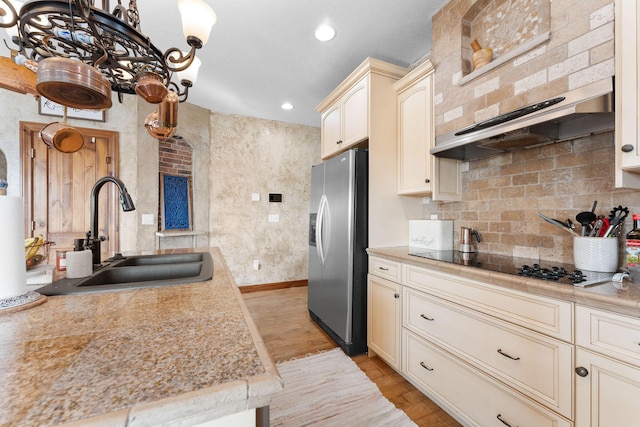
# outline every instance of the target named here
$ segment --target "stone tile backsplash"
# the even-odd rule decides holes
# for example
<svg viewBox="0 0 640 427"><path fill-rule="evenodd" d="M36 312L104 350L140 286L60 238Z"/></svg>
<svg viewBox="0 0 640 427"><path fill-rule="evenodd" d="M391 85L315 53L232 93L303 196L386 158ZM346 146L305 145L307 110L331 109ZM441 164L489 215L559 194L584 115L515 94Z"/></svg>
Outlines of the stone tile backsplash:
<svg viewBox="0 0 640 427"><path fill-rule="evenodd" d="M555 0L550 2L534 0L452 0L433 17L432 57L435 66L434 85L435 134L438 136L532 103L537 102L614 75L614 6L612 0ZM582 211L590 210L594 201L598 201L597 214L608 215L613 206L629 206L631 212L640 212L640 192L614 188L614 137L609 133L470 161L463 164L463 200L459 202L436 202L425 199L423 218L436 214L440 219L454 219L455 243L459 240L460 226L473 227L483 236L478 251L547 260L573 262L572 235L538 218L537 212L564 221ZM523 44L523 52L482 74L466 78L470 41L477 37L483 47L494 48L494 60ZM538 44L528 44L521 41L539 38L548 30L550 38ZM625 233L631 228L630 218L626 221Z"/></svg>
<svg viewBox="0 0 640 427"><path fill-rule="evenodd" d="M459 202L429 202L424 204L423 218L430 218L430 214L437 214L439 219L454 219L454 247L458 246L460 226L472 227L480 233L483 241L477 245L478 251L572 263L573 259L573 239L570 234L542 220L536 213L540 212L550 217L563 221L569 218L580 228L575 219L577 213L591 209L594 201L598 202L596 213L607 216L612 207L620 205L629 207L631 213L640 213L640 191L614 188L614 149L613 132L595 136L524 150L501 154L486 158L474 160L463 164L463 200ZM625 222L624 234L630 230L632 223L630 216Z"/></svg>

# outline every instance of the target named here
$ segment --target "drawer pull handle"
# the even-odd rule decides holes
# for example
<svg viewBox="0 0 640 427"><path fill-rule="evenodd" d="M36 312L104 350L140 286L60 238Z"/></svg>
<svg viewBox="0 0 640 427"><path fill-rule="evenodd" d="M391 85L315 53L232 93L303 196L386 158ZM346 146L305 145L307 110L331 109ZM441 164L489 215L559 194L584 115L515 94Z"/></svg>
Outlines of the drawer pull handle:
<svg viewBox="0 0 640 427"><path fill-rule="evenodd" d="M430 366L427 366L424 362L420 362L420 366L421 366L425 369L429 371L433 371L435 369L428 367Z"/></svg>
<svg viewBox="0 0 640 427"><path fill-rule="evenodd" d="M507 421L503 418L501 414L498 414L497 417L498 420L505 425L509 427L513 427L512 424Z"/></svg>
<svg viewBox="0 0 640 427"><path fill-rule="evenodd" d="M423 314L421 314L420 317L426 320L430 321L434 321L434 318L430 318Z"/></svg>
<svg viewBox="0 0 640 427"><path fill-rule="evenodd" d="M583 367L576 367L575 370L576 374L581 377L585 377L588 376L589 373L587 369Z"/></svg>
<svg viewBox="0 0 640 427"><path fill-rule="evenodd" d="M378 267L379 269L380 270L385 271L389 271L389 269L387 268L382 267Z"/></svg>
<svg viewBox="0 0 640 427"><path fill-rule="evenodd" d="M520 360L520 358L518 357L514 357L504 352L500 349L498 349L497 352L503 356L504 356L510 359L515 360Z"/></svg>

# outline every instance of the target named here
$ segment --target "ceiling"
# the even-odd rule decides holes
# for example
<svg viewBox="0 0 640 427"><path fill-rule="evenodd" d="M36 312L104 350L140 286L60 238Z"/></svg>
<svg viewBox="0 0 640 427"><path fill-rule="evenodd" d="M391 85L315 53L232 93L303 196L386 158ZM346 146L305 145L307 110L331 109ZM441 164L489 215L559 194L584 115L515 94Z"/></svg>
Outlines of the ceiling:
<svg viewBox="0 0 640 427"><path fill-rule="evenodd" d="M431 18L448 0L310 0L205 0L216 12L218 20L212 31L208 42L197 54L202 62L197 82L191 90L188 102L212 111L320 127L320 116L314 108L368 56L403 66L409 66L431 50ZM142 30L161 51L173 46L186 50L188 46L184 39L176 0L139 0L138 5ZM327 22L336 28L336 37L330 42L319 42L314 37L315 27ZM285 111L280 107L285 101L295 105L293 110Z"/></svg>

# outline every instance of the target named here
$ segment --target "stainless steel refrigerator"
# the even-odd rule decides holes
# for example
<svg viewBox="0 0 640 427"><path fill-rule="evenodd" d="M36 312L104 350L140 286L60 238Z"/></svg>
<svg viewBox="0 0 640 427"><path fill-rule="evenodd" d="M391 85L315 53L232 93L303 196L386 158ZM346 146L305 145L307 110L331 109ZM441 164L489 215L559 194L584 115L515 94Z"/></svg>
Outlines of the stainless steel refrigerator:
<svg viewBox="0 0 640 427"><path fill-rule="evenodd" d="M368 175L368 150L352 149L311 168L311 201L309 231L308 307L311 318L323 328L342 348L349 355L363 354L367 349L366 336L367 255Z"/></svg>

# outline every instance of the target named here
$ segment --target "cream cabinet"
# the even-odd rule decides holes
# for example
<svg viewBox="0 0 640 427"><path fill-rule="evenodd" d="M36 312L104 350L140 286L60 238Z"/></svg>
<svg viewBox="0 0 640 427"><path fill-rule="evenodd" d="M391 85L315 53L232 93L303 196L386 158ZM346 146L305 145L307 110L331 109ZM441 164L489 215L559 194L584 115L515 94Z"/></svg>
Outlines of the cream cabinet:
<svg viewBox="0 0 640 427"><path fill-rule="evenodd" d="M403 330L403 374L408 380L425 393L435 402L444 408L459 421L465 425L482 427L489 426L507 426L568 427L573 425L570 421L543 406L533 402L476 369L464 361L443 350L429 341L407 330Z"/></svg>
<svg viewBox="0 0 640 427"><path fill-rule="evenodd" d="M406 68L371 58L367 58L315 108L321 114L322 158L326 159L352 147L368 148L368 247L402 246L408 244L407 220L423 217L422 199L399 196L397 189L397 92L392 85L408 72Z"/></svg>
<svg viewBox="0 0 640 427"><path fill-rule="evenodd" d="M394 84L397 94L398 152L398 194L405 195L431 195L434 200L444 200L449 201L462 199L461 176L461 164L459 160L435 157L428 152L435 142L433 118L433 74L434 70L431 62L427 60Z"/></svg>
<svg viewBox="0 0 640 427"><path fill-rule="evenodd" d="M633 188L640 189L640 65L640 7L636 0L615 0L615 7L615 104L616 123L615 142L616 156L615 183L616 187Z"/></svg>
<svg viewBox="0 0 640 427"><path fill-rule="evenodd" d="M368 84L368 77L364 76L344 93L337 101L322 114L321 122L322 158L325 159L355 146L368 138L368 101L369 97Z"/></svg>
<svg viewBox="0 0 640 427"><path fill-rule="evenodd" d="M573 349L572 345L509 323L501 321L461 306L413 289L404 287L403 326L408 330L433 342L495 378L516 389L530 398L571 419L573 408L572 390L573 372Z"/></svg>
<svg viewBox="0 0 640 427"><path fill-rule="evenodd" d="M576 406L576 423L577 427L640 426L640 319L620 315L587 307L576 306L576 321L578 325L576 336L576 368L575 372Z"/></svg>
<svg viewBox="0 0 640 427"><path fill-rule="evenodd" d="M400 358L400 373L409 381L463 424L476 426L499 425L572 426L574 417L574 305L569 302L535 295L432 269L400 262L380 256L370 256L369 270L371 298L383 293L374 286L387 285L387 308L379 309L388 325L396 325L395 314L388 303L391 293L400 288L401 320L397 330L400 337L400 354L390 359ZM397 336L374 322L379 312L370 304L369 327L386 338L385 355L390 353ZM369 347L378 352L374 343Z"/></svg>
<svg viewBox="0 0 640 427"><path fill-rule="evenodd" d="M396 370L400 371L400 338L401 316L401 289L399 272L400 272L399 264L391 261L370 257L369 264L367 307L367 343L369 351L369 356L378 356Z"/></svg>

